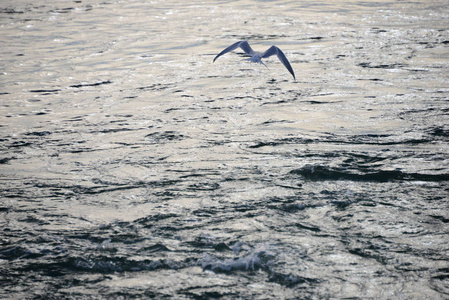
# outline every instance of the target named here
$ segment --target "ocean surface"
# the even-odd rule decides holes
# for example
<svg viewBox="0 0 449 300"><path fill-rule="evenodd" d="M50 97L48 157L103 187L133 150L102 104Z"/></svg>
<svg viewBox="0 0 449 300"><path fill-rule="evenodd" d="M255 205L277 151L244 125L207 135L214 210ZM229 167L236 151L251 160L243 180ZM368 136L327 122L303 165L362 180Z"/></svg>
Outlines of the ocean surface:
<svg viewBox="0 0 449 300"><path fill-rule="evenodd" d="M0 299L449 299L449 1L333 1L329 0L277 1L138 1L104 0L44 1L2 0L0 10ZM240 48L211 62L221 50L242 39L260 52L275 44L284 52L296 73L296 82L276 56L264 59L266 66L249 62Z"/></svg>

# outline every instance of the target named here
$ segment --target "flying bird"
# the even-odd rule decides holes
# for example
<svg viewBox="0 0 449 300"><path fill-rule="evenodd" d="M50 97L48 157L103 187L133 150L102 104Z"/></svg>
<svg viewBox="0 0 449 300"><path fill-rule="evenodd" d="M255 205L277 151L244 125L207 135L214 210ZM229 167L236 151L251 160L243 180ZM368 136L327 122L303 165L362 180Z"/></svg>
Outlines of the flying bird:
<svg viewBox="0 0 449 300"><path fill-rule="evenodd" d="M254 51L250 46L247 41L239 41L228 47L219 53L213 60L213 63L219 57L240 47L245 53L251 56L248 60L252 62L263 64L264 66L268 68L260 59L269 57L276 54L278 58L283 64L291 74L296 81L295 75L293 70L288 60L282 51L277 47L273 45L264 52Z"/></svg>

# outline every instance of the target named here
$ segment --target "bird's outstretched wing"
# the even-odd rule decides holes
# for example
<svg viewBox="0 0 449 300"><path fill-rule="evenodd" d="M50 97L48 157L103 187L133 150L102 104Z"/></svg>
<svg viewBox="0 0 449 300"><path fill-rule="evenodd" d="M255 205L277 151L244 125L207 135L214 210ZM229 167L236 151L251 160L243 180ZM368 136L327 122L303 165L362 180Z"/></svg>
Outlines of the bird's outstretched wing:
<svg viewBox="0 0 449 300"><path fill-rule="evenodd" d="M261 58L265 58L269 57L273 55L277 55L278 58L288 70L296 81L295 76L295 75L293 70L288 60L284 54L279 48L275 46L271 46L269 49L262 54Z"/></svg>
<svg viewBox="0 0 449 300"><path fill-rule="evenodd" d="M228 47L219 53L213 60L214 63L216 59L222 55L234 50L239 47L247 54L253 56L255 52L253 50L250 46L247 41L239 41Z"/></svg>

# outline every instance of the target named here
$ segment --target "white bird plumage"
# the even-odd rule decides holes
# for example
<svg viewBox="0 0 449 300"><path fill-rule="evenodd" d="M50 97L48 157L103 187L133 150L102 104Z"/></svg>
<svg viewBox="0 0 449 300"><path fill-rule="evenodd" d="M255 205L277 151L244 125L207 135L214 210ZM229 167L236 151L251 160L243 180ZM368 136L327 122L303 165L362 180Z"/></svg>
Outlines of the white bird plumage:
<svg viewBox="0 0 449 300"><path fill-rule="evenodd" d="M269 57L276 54L278 58L291 74L296 81L295 75L293 70L288 60L283 52L277 47L273 45L264 52L259 52L252 49L247 41L239 41L221 51L213 60L213 62L222 55L232 51L240 47L245 53L251 56L248 60L252 61L250 62L260 63L267 67L260 59Z"/></svg>

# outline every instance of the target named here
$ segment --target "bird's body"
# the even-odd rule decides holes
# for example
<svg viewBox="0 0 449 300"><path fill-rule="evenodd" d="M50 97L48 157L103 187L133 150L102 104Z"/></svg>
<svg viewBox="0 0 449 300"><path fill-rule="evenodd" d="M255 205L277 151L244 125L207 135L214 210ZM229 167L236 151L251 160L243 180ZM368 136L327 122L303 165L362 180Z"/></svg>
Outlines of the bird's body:
<svg viewBox="0 0 449 300"><path fill-rule="evenodd" d="M266 58L276 54L278 58L283 64L291 74L296 81L295 75L293 70L288 60L282 51L276 46L272 46L265 51L266 52L261 52L255 51L251 48L247 41L239 41L228 47L222 51L214 58L213 62L222 55L232 51L240 47L245 53L251 56L248 60L252 62L263 64L266 68L267 66L262 62L262 58Z"/></svg>

